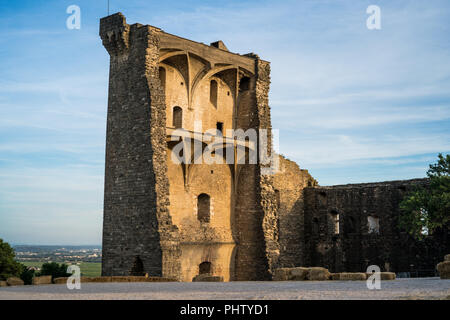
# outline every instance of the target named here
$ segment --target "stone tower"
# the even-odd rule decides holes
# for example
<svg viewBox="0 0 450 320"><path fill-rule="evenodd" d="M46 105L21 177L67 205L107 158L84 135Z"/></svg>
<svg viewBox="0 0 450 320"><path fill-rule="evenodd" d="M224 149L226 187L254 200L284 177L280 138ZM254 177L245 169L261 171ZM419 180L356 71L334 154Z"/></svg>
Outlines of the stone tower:
<svg viewBox="0 0 450 320"><path fill-rule="evenodd" d="M210 128L223 135L223 143L214 146L214 157L231 154L235 157L240 147L248 155L252 146L227 134L229 129L266 129L271 139L271 124L268 97L270 78L270 65L254 54L241 55L229 52L222 40L207 45L178 37L151 26L138 24L128 25L124 16L119 13L100 19L100 34L103 44L110 55L110 63L105 178L102 275L128 275L136 259L142 261L144 272L154 276L174 277L188 282L199 273L209 273L224 277L225 281L236 280L267 280L279 256L276 199L271 176L262 173L263 164L212 163L195 163L195 154L184 151L183 157L192 159L191 163L175 163L171 154L186 134L205 149L211 147L213 143L196 138ZM270 141L267 150L271 153Z"/></svg>

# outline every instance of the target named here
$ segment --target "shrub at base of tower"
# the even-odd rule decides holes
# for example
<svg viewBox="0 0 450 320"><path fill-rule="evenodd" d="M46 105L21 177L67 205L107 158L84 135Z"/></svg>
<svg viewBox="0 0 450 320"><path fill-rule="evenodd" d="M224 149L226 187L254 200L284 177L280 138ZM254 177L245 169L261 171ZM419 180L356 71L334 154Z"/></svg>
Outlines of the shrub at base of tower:
<svg viewBox="0 0 450 320"><path fill-rule="evenodd" d="M52 278L53 279L61 277L66 277L71 275L67 272L68 266L65 264L59 264L55 262L51 262L49 263L44 263L41 268L41 270L39 276L51 276Z"/></svg>
<svg viewBox="0 0 450 320"><path fill-rule="evenodd" d="M442 262L437 265L437 269L440 275L440 278L443 279L450 279L450 261L445 261L443 262Z"/></svg>

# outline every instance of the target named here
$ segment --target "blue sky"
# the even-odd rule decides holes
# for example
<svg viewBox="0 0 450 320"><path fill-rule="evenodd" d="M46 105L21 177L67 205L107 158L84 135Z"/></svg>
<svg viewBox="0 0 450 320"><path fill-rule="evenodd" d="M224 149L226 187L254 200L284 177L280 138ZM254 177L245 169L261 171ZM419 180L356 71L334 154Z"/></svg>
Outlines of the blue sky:
<svg viewBox="0 0 450 320"><path fill-rule="evenodd" d="M280 148L282 153L308 171L323 185L415 178L424 176L429 163L434 162L438 153L450 152L450 2L446 0L415 1L347 0L259 1L131 1L111 0L110 12L123 11L129 23L151 24L176 35L206 43L221 39L231 51L242 53L254 52L272 63L272 80L270 100L273 128L280 130ZM101 244L105 134L109 58L98 36L99 18L107 15L106 1L0 1L0 237L12 243L46 244ZM81 30L66 29L66 8L73 3L81 7ZM381 30L368 30L366 9L371 3L381 7Z"/></svg>

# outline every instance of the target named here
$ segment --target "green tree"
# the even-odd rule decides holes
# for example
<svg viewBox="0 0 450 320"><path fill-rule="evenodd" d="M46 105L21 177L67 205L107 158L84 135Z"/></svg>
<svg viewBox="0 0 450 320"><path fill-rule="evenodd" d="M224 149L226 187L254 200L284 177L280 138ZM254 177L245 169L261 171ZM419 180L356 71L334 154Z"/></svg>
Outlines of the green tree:
<svg viewBox="0 0 450 320"><path fill-rule="evenodd" d="M22 264L23 270L20 276L20 277L24 282L25 285L31 285L35 274L35 270L27 268L26 266Z"/></svg>
<svg viewBox="0 0 450 320"><path fill-rule="evenodd" d="M437 230L443 228L448 228L450 220L450 155L443 156L442 154L439 154L437 163L430 165L427 174L430 182L428 186L418 188L406 196L400 204L401 213L400 220L400 226L415 238L420 239L432 234Z"/></svg>
<svg viewBox="0 0 450 320"><path fill-rule="evenodd" d="M12 247L6 242L0 239L0 280L5 280L10 277L20 277L23 270L23 266L15 260L15 253Z"/></svg>
<svg viewBox="0 0 450 320"><path fill-rule="evenodd" d="M40 275L51 275L53 280L54 279L60 277L68 277L72 275L66 272L68 267L66 264L61 264L61 265L55 262L51 262L49 263L44 263L41 268Z"/></svg>

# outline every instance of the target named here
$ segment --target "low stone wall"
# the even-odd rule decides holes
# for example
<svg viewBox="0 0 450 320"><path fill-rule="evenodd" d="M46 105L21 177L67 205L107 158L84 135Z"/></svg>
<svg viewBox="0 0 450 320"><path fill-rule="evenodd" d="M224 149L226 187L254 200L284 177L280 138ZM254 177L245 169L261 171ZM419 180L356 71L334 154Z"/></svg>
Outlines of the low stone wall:
<svg viewBox="0 0 450 320"><path fill-rule="evenodd" d="M444 258L444 261L438 264L436 268L438 271L441 279L450 279L450 255L446 255Z"/></svg>
<svg viewBox="0 0 450 320"><path fill-rule="evenodd" d="M15 277L11 277L6 280L8 286L20 286L24 285L24 281L19 278Z"/></svg>
<svg viewBox="0 0 450 320"><path fill-rule="evenodd" d="M192 279L192 282L224 282L224 278L221 276L215 276L207 274L201 274L203 275L198 275Z"/></svg>
<svg viewBox="0 0 450 320"><path fill-rule="evenodd" d="M380 277L380 280L386 281L389 280L395 280L396 278L396 274L392 272L381 272L379 273ZM367 273L367 277L369 277L373 275L373 273Z"/></svg>
<svg viewBox="0 0 450 320"><path fill-rule="evenodd" d="M337 280L344 281L364 281L368 279L372 274L360 273L330 273L327 269L320 267L313 267L309 268L301 267L296 267L292 268L279 268L274 270L273 277L273 281L304 281L308 280L313 281ZM389 272L381 272L377 274L380 276L380 280L395 280L396 278L395 273Z"/></svg>
<svg viewBox="0 0 450 320"><path fill-rule="evenodd" d="M32 283L34 285L43 285L52 284L52 276L50 275L46 276L35 277L33 278Z"/></svg>
<svg viewBox="0 0 450 320"><path fill-rule="evenodd" d="M129 276L109 276L105 277L80 277L81 283L103 283L116 282L114 283L121 282L177 282L178 280L173 278L153 277ZM66 284L69 277L60 277L62 278L57 278L52 281L56 284Z"/></svg>
<svg viewBox="0 0 450 320"><path fill-rule="evenodd" d="M364 273L336 273L331 275L331 280L350 281L363 281L367 280L367 275Z"/></svg>
<svg viewBox="0 0 450 320"><path fill-rule="evenodd" d="M279 268L274 270L273 281L305 281L303 280L320 281L329 280L331 275L327 269L319 267L304 268L302 267L297 267L295 268Z"/></svg>
<svg viewBox="0 0 450 320"><path fill-rule="evenodd" d="M405 272L416 272L420 276L434 276L434 270L444 255L450 252L450 232L443 228L422 240L416 240L399 227L399 219L401 215L399 204L409 192L414 190L418 186L425 186L429 183L429 179L416 179L404 181L392 181L376 183L348 185L327 187L308 187L304 189L304 227L297 232L303 232L305 241L304 262L292 265L319 266L329 269L333 273L366 271L369 266L378 265L381 271L400 273Z"/></svg>

